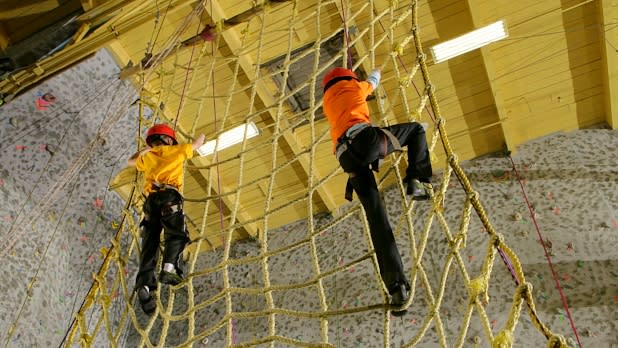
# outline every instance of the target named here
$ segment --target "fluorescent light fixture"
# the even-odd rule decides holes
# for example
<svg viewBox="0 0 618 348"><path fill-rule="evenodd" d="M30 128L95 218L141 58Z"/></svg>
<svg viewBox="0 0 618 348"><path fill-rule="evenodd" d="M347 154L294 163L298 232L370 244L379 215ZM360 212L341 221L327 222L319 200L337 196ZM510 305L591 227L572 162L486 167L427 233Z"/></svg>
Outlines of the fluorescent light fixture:
<svg viewBox="0 0 618 348"><path fill-rule="evenodd" d="M242 142L245 137L246 132L246 139L252 138L260 134L257 126L252 122L250 122L231 129L220 134L218 138L205 143L196 150L201 156L205 156L232 146Z"/></svg>
<svg viewBox="0 0 618 348"><path fill-rule="evenodd" d="M484 27L480 28L456 38L434 46L431 49L433 57L435 63L439 63L454 57L484 46L496 41L506 38L508 35L504 21L499 21Z"/></svg>

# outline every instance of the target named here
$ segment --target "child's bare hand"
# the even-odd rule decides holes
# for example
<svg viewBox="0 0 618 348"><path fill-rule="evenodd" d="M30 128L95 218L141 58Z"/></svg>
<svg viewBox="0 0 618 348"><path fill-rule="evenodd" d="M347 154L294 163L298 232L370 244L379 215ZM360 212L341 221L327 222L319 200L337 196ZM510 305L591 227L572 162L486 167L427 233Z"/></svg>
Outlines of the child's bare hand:
<svg viewBox="0 0 618 348"><path fill-rule="evenodd" d="M200 134L194 141L192 145L194 150L195 150L201 146L202 146L205 140L205 136L204 134Z"/></svg>

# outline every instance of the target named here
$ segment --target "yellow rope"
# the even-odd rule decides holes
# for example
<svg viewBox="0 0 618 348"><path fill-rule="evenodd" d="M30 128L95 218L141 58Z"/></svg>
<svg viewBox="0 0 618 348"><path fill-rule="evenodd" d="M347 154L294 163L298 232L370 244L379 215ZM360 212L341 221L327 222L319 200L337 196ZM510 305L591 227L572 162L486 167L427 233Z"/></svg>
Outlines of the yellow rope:
<svg viewBox="0 0 618 348"><path fill-rule="evenodd" d="M246 120L271 115L267 123L273 136L256 146L269 147L272 153L269 176L243 180L245 158L248 152L246 138L237 157L240 176L236 187L222 193L212 187L213 172L223 162L191 167L208 174L207 197L190 198L186 201L203 204L203 215L190 259L186 282L170 291L165 307L156 293L157 310L145 325L141 326L132 303L135 296L123 271L139 246L138 224L127 205L111 247L100 250L106 256L101 270L93 276L94 283L76 317L68 338L67 347L77 338L82 346L90 347L98 336L104 333L114 347L124 327L132 325L140 340L138 346L156 346L149 338L158 318L160 322L157 346L166 345L172 322L184 320L188 322L186 339L179 346L192 346L224 328L226 347L250 347L267 344L273 348L277 343L300 347L334 347L329 337L329 319L335 316L383 310L383 345L391 347L390 310L387 292L382 284L365 214L358 202L353 203L349 210L317 228L313 201L319 187L341 173L341 169L335 169L316 180L311 169L308 178L308 193L276 207L273 195L276 179L295 164L300 156L308 156L309 168L315 167L318 145L328 140L328 130L319 132L313 119L321 102L314 92L318 75L329 68L315 58L313 65L314 75L298 85L292 93L304 88L310 89L310 146L295 153L296 157L282 163L278 155L286 135L296 126L287 121L290 111L287 105L289 95L284 86L272 93L272 104L264 106L269 110L257 109L257 97L267 89L256 85L265 78L262 57L269 43L263 40L269 13L276 9L267 1L254 4L260 40L249 42L250 29L256 27L255 22L247 22L239 37L241 52L233 52L234 57L213 57L203 66L209 73L201 75L214 90L216 66L224 60L233 72L224 109L218 132L228 126L233 95L239 87L239 75L256 82L243 91L249 96ZM441 313L448 278L452 270L458 271L468 294L460 328L454 341L455 346L464 347L472 316L476 312L486 340L494 347L512 347L514 342L514 331L520 317L522 303L526 304L531 321L548 338L547 347L567 347L565 339L555 334L539 319L532 296L532 286L526 282L520 261L491 224L478 195L457 160L449 141L429 73L419 34L418 3L412 0L409 7L402 9L398 1L391 1L388 8L378 11L371 0L352 9L349 4L341 10L350 25L357 17L369 20L351 36L350 45L370 44L353 66L376 66L376 47L387 45L392 50L380 67L394 70L398 87L387 99L400 101L408 119L419 121L424 109L431 107L435 122L429 146L433 162L438 141L442 143L446 158L445 169L420 230L415 232L414 202L407 200L401 180L400 163L406 159L403 154L393 156L390 168L382 172L377 185L383 189L393 173L397 180L403 211L395 232L398 237L406 232L411 265L406 265L411 285L410 297L404 307L416 303L418 292L424 294L426 313L413 337L402 346L410 347L420 343L432 326L442 348L449 342ZM330 309L323 280L365 262L374 268L374 284L380 284L382 297L369 305ZM363 233L370 251L342 265L322 271L317 241L321 233L331 230L347 218L359 218L363 223ZM520 285L514 288L512 305L505 326L494 336L484 305L490 300L488 291L496 253L499 248L510 260ZM205 230L211 201L229 196L229 223L220 230L225 239L221 261L208 269L195 269L202 243L207 241ZM270 245L270 218L285 208L304 201L307 208L307 234L303 239L276 249ZM268 261L274 256L303 248L310 251L312 277L304 281L282 285L273 285ZM460 253L466 246L472 213L477 215L489 236L480 274L470 276ZM317 290L320 310L310 311L292 310L277 307L272 293L301 288ZM437 224L449 248L442 268L431 270L439 275L439 283L432 286L423 260L431 231ZM320 320L320 337L318 343L282 336L278 316ZM259 255L230 259L233 233L248 224L260 224ZM268 182L263 214L240 222L240 199L245 189L264 181ZM451 231L446 219L444 201L453 173L466 194L457 231ZM264 336L240 343L234 341L235 320L263 317L268 323ZM230 278L231 267L257 263L261 266L262 285L242 288L232 286ZM194 283L201 278L213 274L222 274L223 289L202 302L196 303ZM196 314L221 300L226 306L221 318L196 334ZM233 299L236 294L265 297L264 310L235 311ZM208 97L205 89L201 97L186 96L186 101L199 102L197 113L186 135L193 135L202 117L208 117ZM280 72L285 82L294 61L292 54L295 32L291 29L285 33L287 49ZM175 289L185 285L188 290L188 308L179 314L174 311ZM312 14L316 19L317 42L313 51L336 33L323 33L319 22L323 9L321 3ZM117 327L113 327L109 313L115 306L114 297L119 295L126 304ZM422 92L412 107L411 86L419 72L424 83ZM409 71L400 67L399 58L413 50L417 52L415 63ZM299 3L293 0L288 26L292 28L305 18L299 18ZM162 52L171 52L177 45L182 31L178 30L165 42ZM379 115L375 115L381 124L387 123L392 106L384 106L378 101ZM94 324L87 321L86 315L96 305L103 313ZM397 37L394 31L408 20L412 22L409 34ZM141 73L142 85L156 69L164 70L162 57L153 70ZM120 238L126 230L132 240L126 250L122 250ZM255 53L253 65L240 62L248 53ZM198 63L206 56L207 47L204 43L199 52ZM346 49L330 60L331 65L339 58L346 59ZM218 41L224 34L223 23L217 23ZM171 92L159 94L159 102L165 102ZM386 97L387 91L380 89L376 97ZM117 273L111 281L105 277L113 270ZM189 82L189 86L198 75L197 69ZM478 335L473 342L478 345L481 339ZM382 31L382 21L389 23ZM144 108L140 105L140 119ZM369 10L371 15L362 17ZM417 283L423 291L417 291Z"/></svg>

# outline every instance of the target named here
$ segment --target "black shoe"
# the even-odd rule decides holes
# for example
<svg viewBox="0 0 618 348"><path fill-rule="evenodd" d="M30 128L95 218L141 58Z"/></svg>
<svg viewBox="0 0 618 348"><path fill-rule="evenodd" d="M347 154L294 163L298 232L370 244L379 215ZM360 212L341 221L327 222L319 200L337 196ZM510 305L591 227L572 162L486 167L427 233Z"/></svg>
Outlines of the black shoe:
<svg viewBox="0 0 618 348"><path fill-rule="evenodd" d="M404 306L408 299L408 293L407 288L405 284L398 284L395 288L391 295L391 303L390 303L392 307L399 307ZM392 310L391 312L393 316L401 316L406 314L407 310L403 309L404 310Z"/></svg>
<svg viewBox="0 0 618 348"><path fill-rule="evenodd" d="M159 275L159 281L162 283L170 285L176 285L180 284L183 280L183 278L175 272L169 272L162 270Z"/></svg>
<svg viewBox="0 0 618 348"><path fill-rule="evenodd" d="M412 195L412 199L418 201L425 200L429 200L433 195L433 187L431 183L427 183L421 182L417 179L411 179L407 181L406 195Z"/></svg>
<svg viewBox="0 0 618 348"><path fill-rule="evenodd" d="M141 286L137 291L137 295L143 311L148 315L151 315L155 311L156 307L156 303L155 299L149 290L146 286Z"/></svg>

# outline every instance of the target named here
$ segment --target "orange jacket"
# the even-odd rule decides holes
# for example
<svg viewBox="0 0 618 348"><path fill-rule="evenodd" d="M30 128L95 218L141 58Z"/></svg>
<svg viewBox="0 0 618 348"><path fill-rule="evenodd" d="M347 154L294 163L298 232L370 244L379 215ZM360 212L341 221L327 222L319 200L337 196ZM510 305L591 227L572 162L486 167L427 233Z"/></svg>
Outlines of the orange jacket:
<svg viewBox="0 0 618 348"><path fill-rule="evenodd" d="M370 123L369 110L366 100L367 96L373 92L373 87L368 81L344 80L336 83L327 89L323 97L323 110L330 124L330 133L333 143L333 153L337 144L337 140L348 128L357 123Z"/></svg>

